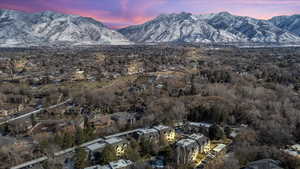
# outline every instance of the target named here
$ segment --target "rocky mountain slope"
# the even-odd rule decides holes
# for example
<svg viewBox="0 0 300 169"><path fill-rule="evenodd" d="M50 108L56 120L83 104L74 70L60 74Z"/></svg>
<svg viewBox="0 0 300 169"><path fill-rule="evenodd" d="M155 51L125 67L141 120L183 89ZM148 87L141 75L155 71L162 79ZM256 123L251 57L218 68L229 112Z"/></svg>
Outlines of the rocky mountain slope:
<svg viewBox="0 0 300 169"><path fill-rule="evenodd" d="M48 11L37 13L27 13L19 11L11 10L0 10L0 45L3 46L45 45L52 44L56 44L61 42L65 43L78 45L95 44L129 44L129 40L116 31L110 29L101 23L91 18L82 17L80 16L63 14L50 11Z"/></svg>
<svg viewBox="0 0 300 169"><path fill-rule="evenodd" d="M248 17L236 16L226 12L202 15L194 15L190 13L168 14L163 14L152 20L141 25L130 26L117 31L110 29L100 22L90 18L47 11L36 13L27 13L19 11L0 9L0 46L9 46L56 45L65 44L76 45L119 44L132 44L132 42L144 43L169 42L203 42L207 43L214 42L256 42L263 43L278 42L283 43L300 42L300 15L286 16L281 16L275 17L269 20L261 20Z"/></svg>
<svg viewBox="0 0 300 169"><path fill-rule="evenodd" d="M281 16L273 17L270 21L275 25L280 28L291 32L299 36L300 36L300 15L294 15L290 16Z"/></svg>
<svg viewBox="0 0 300 169"><path fill-rule="evenodd" d="M140 25L132 26L118 30L121 33L129 39L135 42L262 42L300 42L300 37L295 34L288 31L289 30L282 29L274 25L271 21L254 19L254 18L238 16L233 15L227 12L221 12L221 13L202 15L195 15L188 13L161 15L153 20Z"/></svg>

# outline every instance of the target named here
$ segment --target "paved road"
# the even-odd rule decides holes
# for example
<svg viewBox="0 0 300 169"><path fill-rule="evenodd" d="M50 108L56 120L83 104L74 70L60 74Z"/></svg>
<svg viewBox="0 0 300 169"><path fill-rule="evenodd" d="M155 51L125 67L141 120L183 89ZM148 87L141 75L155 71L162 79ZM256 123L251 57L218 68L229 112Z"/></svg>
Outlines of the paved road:
<svg viewBox="0 0 300 169"><path fill-rule="evenodd" d="M60 106L65 104L71 101L71 99L69 99L61 103L54 105L50 106L47 108L41 108L37 110L21 115L16 117L11 118L2 122L0 122L0 126L7 123L23 118L30 116L33 114L37 114L43 112L45 110L53 109Z"/></svg>

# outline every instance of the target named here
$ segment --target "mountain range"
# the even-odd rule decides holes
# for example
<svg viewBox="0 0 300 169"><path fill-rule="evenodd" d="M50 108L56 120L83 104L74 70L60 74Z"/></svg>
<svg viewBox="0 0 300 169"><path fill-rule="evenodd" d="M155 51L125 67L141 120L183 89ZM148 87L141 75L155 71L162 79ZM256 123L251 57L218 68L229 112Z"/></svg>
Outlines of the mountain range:
<svg viewBox="0 0 300 169"><path fill-rule="evenodd" d="M41 45L56 44L61 42L65 43L85 45L100 44L131 44L126 37L116 31L110 29L103 24L91 18L83 17L80 16L63 14L50 11L46 11L37 13L27 13L19 11L11 10L0 10L0 42L1 46L36 45Z"/></svg>
<svg viewBox="0 0 300 169"><path fill-rule="evenodd" d="M272 42L277 43L291 43L300 42L300 15L284 16L278 16L274 17L269 20L262 20L249 17L240 16L236 16L227 12L223 12L212 14L198 15L182 12L183 13L163 14L150 21L140 25L136 25L117 30L110 29L102 23L91 18L48 11L36 13L29 13L13 10L0 9L0 46L20 46L43 45L50 45L64 43L72 45L98 45L102 44L123 45L138 43L178 42L199 42L203 43L220 42L251 42L268 43Z"/></svg>
<svg viewBox="0 0 300 169"><path fill-rule="evenodd" d="M226 12L222 12L214 14L200 15L194 15L190 13L183 13L177 14L161 15L153 20L140 25L132 26L118 30L130 40L136 42L211 42L258 42L262 43L267 42L279 42L283 43L292 42L299 42L300 38L300 15L279 17L275 17L270 20L261 20L248 17L236 16Z"/></svg>

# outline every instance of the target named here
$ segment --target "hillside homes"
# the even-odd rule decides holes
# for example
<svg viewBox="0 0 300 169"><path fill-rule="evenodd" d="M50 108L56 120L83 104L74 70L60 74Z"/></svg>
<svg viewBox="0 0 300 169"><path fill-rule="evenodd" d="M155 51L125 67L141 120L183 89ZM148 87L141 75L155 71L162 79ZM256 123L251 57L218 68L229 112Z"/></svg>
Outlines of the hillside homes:
<svg viewBox="0 0 300 169"><path fill-rule="evenodd" d="M89 158L92 162L96 162L98 157L102 153L106 146L111 145L114 149L117 157L121 157L126 151L130 143L130 139L134 139L140 143L144 140L150 141L158 144L164 139L170 146L174 147L174 154L176 155L174 161L178 164L185 164L196 161L198 155L202 154L206 154L210 149L210 141L207 137L200 133L196 133L188 135L176 131L173 127L162 125L158 125L150 128L140 128L132 130L114 134L109 136L101 137L96 139L77 146L66 149L59 152L54 153L54 157L62 158L64 156L70 159L74 154L76 148L83 148L88 154ZM128 161L124 160L125 161L121 161L113 162L103 166L97 165L90 167L85 169L124 169L132 164ZM35 164L31 164L32 166Z"/></svg>

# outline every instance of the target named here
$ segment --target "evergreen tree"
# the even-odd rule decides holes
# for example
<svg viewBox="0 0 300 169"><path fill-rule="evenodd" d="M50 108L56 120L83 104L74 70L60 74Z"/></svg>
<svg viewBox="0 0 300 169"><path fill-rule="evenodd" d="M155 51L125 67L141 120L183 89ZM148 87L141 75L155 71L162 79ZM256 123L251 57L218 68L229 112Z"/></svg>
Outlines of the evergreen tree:
<svg viewBox="0 0 300 169"><path fill-rule="evenodd" d="M111 145L107 145L102 152L100 159L100 164L106 164L110 162L115 161L118 159L116 153L116 152L113 146Z"/></svg>
<svg viewBox="0 0 300 169"><path fill-rule="evenodd" d="M135 162L140 160L141 157L138 151L131 146L129 146L126 151L124 156L125 156L126 159L130 160Z"/></svg>
<svg viewBox="0 0 300 169"><path fill-rule="evenodd" d="M82 169L86 167L88 162L87 159L88 154L87 153L83 148L77 148L75 151L74 162L75 160L75 168L78 169Z"/></svg>
<svg viewBox="0 0 300 169"><path fill-rule="evenodd" d="M31 114L31 120L32 126L34 126L38 123L37 122L36 118L34 114Z"/></svg>
<svg viewBox="0 0 300 169"><path fill-rule="evenodd" d="M214 125L210 128L209 133L210 139L214 139L218 140L224 138L225 134L222 128L219 126L215 124L216 125Z"/></svg>
<svg viewBox="0 0 300 169"><path fill-rule="evenodd" d="M74 144L74 138L71 134L67 133L64 134L64 135L62 147L64 148L68 148L73 146Z"/></svg>
<svg viewBox="0 0 300 169"><path fill-rule="evenodd" d="M76 130L75 137L75 144L78 145L79 145L85 142L86 140L85 134L83 130L82 129L78 127Z"/></svg>

